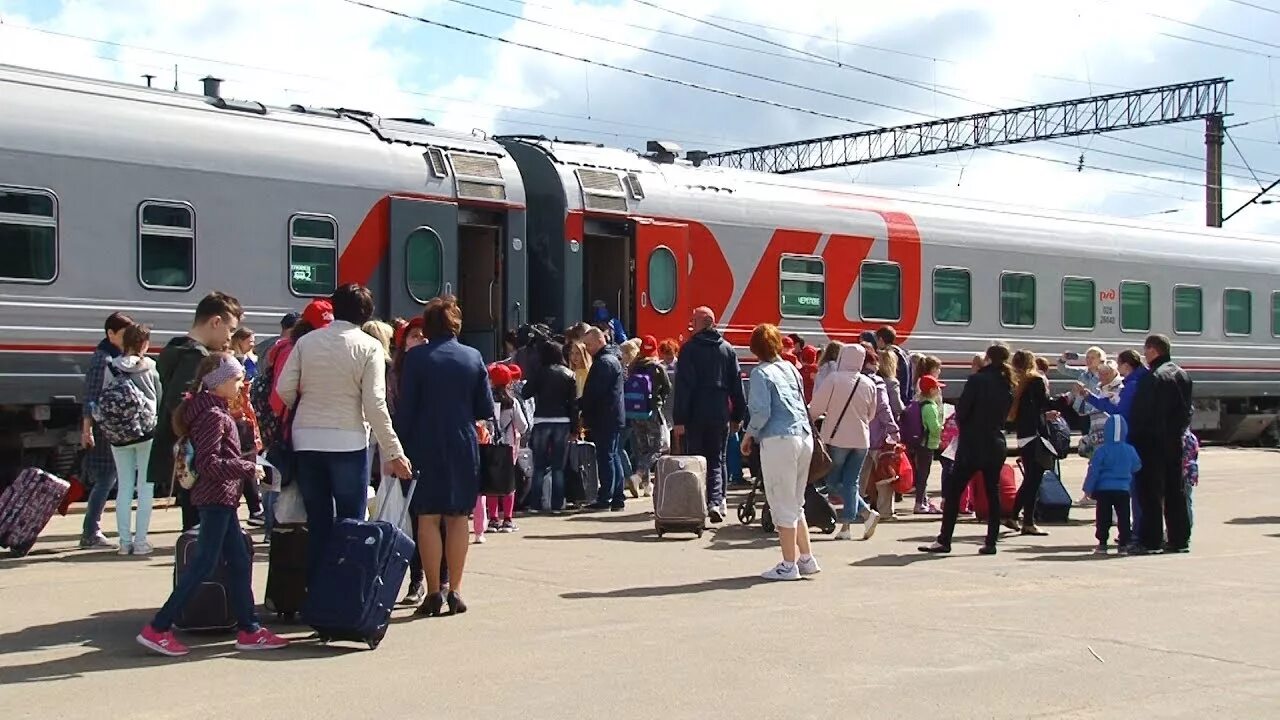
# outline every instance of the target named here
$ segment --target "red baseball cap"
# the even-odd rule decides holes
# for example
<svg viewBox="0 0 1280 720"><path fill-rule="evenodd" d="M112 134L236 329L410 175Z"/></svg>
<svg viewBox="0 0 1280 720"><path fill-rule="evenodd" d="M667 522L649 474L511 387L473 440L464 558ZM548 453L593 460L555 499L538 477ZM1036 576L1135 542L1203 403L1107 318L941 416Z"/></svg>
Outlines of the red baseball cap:
<svg viewBox="0 0 1280 720"><path fill-rule="evenodd" d="M930 392L936 389L944 388L946 385L931 375L925 375L919 379L919 387L922 392Z"/></svg>
<svg viewBox="0 0 1280 720"><path fill-rule="evenodd" d="M512 382L519 381L523 378L523 373L521 367L515 363L505 363L510 373Z"/></svg>
<svg viewBox="0 0 1280 720"><path fill-rule="evenodd" d="M395 347L400 348L404 348L407 337L410 331L415 328L421 330L424 326L424 318L420 315L411 319L396 329L394 341Z"/></svg>
<svg viewBox="0 0 1280 720"><path fill-rule="evenodd" d="M796 344L793 338L789 336L784 336L782 339L782 344L784 349L789 350L793 350Z"/></svg>
<svg viewBox="0 0 1280 720"><path fill-rule="evenodd" d="M332 323L334 319L332 303L327 299L314 299L307 305L302 314L302 320L308 323L315 329L325 328Z"/></svg>
<svg viewBox="0 0 1280 720"><path fill-rule="evenodd" d="M495 387L502 387L510 385L512 381L512 374L510 368L506 365L498 363L494 363L488 366L488 375L491 385Z"/></svg>
<svg viewBox="0 0 1280 720"><path fill-rule="evenodd" d="M653 357L657 355L658 349L658 343L655 337L651 335L646 335L642 337L640 349L642 355L646 357Z"/></svg>

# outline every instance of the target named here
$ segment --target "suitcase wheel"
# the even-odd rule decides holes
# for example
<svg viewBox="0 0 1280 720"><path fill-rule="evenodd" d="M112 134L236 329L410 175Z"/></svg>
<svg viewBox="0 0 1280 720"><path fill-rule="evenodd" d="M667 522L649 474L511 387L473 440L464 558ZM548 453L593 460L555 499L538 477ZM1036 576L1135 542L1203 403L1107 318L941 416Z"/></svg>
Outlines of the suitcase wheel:
<svg viewBox="0 0 1280 720"><path fill-rule="evenodd" d="M823 534L829 535L835 532L836 528L835 523L830 523L822 526L821 530Z"/></svg>
<svg viewBox="0 0 1280 720"><path fill-rule="evenodd" d="M277 620L289 624L294 624L296 619L296 612L277 612L276 615Z"/></svg>
<svg viewBox="0 0 1280 720"><path fill-rule="evenodd" d="M744 502L738 506L737 513L738 518L741 524L748 525L754 521L756 516L755 508L753 503Z"/></svg>
<svg viewBox="0 0 1280 720"><path fill-rule="evenodd" d="M321 644L328 644L333 640L332 636L322 633L318 633L318 639Z"/></svg>
<svg viewBox="0 0 1280 720"><path fill-rule="evenodd" d="M698 538L702 538L704 533L704 529L699 529L695 532Z"/></svg>
<svg viewBox="0 0 1280 720"><path fill-rule="evenodd" d="M366 640L368 646L370 650L376 650L377 648L385 637L387 630L385 626L375 634Z"/></svg>

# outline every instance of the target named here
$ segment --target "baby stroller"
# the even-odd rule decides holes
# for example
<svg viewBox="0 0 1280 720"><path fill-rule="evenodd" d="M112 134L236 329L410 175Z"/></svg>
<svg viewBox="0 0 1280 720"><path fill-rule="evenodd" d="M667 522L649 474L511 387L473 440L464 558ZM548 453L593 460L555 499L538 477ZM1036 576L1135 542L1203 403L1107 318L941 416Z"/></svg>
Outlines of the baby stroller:
<svg viewBox="0 0 1280 720"><path fill-rule="evenodd" d="M772 515L763 487L763 473L761 472L757 452L753 452L748 459L753 479L752 488L737 509L738 520L744 525L748 525L755 521L757 496L762 500L763 506L760 512L761 527L767 533L773 533L776 529L773 523ZM804 507L806 522L809 527L827 535L834 533L837 526L837 515L834 507L826 496L813 484L806 485Z"/></svg>

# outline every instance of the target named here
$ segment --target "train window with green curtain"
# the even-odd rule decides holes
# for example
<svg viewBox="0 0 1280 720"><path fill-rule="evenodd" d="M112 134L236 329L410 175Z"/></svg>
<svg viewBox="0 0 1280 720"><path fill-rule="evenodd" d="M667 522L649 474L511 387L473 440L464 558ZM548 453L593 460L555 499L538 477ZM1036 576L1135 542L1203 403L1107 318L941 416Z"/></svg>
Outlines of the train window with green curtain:
<svg viewBox="0 0 1280 720"><path fill-rule="evenodd" d="M1001 324L1008 327L1034 327L1036 323L1036 277L1028 273L1006 272L1001 275L1000 288Z"/></svg>
<svg viewBox="0 0 1280 720"><path fill-rule="evenodd" d="M1271 295L1271 324L1273 336L1280 337L1280 292L1273 292Z"/></svg>
<svg viewBox="0 0 1280 720"><path fill-rule="evenodd" d="M138 266L140 284L147 289L164 290L188 290L194 287L196 270L196 227L193 206L184 202L147 200L141 204L138 211L139 231Z"/></svg>
<svg viewBox="0 0 1280 720"><path fill-rule="evenodd" d="M306 214L297 214L291 217L289 227L289 286L292 293L298 296L309 297L331 295L336 287L336 276L338 257L336 220L329 216Z"/></svg>
<svg viewBox="0 0 1280 720"><path fill-rule="evenodd" d="M35 283L51 283L57 275L57 232L58 226L56 197L49 191L0 187L0 281Z"/></svg>
<svg viewBox="0 0 1280 720"><path fill-rule="evenodd" d="M895 322L901 320L901 269L898 264L878 261L863 261L859 276L860 298L860 314L862 319Z"/></svg>
<svg viewBox="0 0 1280 720"><path fill-rule="evenodd" d="M1149 283L1132 281L1121 281L1120 286L1120 329L1125 332L1148 332L1151 327L1151 291Z"/></svg>
<svg viewBox="0 0 1280 720"><path fill-rule="evenodd" d="M1174 334L1200 334L1203 330L1203 319L1202 288L1195 286L1175 286L1173 295L1174 303Z"/></svg>
<svg viewBox="0 0 1280 720"><path fill-rule="evenodd" d="M779 289L780 314L784 317L809 318L821 318L825 313L825 264L821 257L809 256L800 256L784 255L780 260L780 278Z"/></svg>
<svg viewBox="0 0 1280 720"><path fill-rule="evenodd" d="M1223 322L1225 335L1244 336L1250 335L1252 331L1251 316L1251 291L1244 289L1225 289L1223 296Z"/></svg>
<svg viewBox="0 0 1280 720"><path fill-rule="evenodd" d="M971 275L968 269L936 267L933 274L933 312L934 322L938 324L947 324L968 325L972 318Z"/></svg>
<svg viewBox="0 0 1280 720"><path fill-rule="evenodd" d="M655 248L650 254L648 261L648 297L650 305L656 312L663 314L670 312L675 307L677 291L677 262L673 252L668 248L664 246Z"/></svg>
<svg viewBox="0 0 1280 720"><path fill-rule="evenodd" d="M1096 323L1096 289L1095 282L1090 278L1068 277L1063 279L1062 288L1062 324L1064 329L1073 330L1092 330Z"/></svg>
<svg viewBox="0 0 1280 720"><path fill-rule="evenodd" d="M406 241L406 280L409 293L415 301L424 304L439 295L443 286L443 246L440 237L433 229L423 226L412 231Z"/></svg>

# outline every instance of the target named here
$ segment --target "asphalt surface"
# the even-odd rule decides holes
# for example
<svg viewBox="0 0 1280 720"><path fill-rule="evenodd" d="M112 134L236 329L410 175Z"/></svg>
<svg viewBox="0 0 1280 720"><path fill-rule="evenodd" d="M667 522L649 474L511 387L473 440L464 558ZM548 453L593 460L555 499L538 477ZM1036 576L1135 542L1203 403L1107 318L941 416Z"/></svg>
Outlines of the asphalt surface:
<svg viewBox="0 0 1280 720"><path fill-rule="evenodd" d="M811 580L773 585L756 577L778 559L775 542L758 528L731 522L703 537L654 535L646 501L632 502L624 513L522 520L521 531L472 548L464 588L471 612L454 618L411 619L401 610L380 649L315 643L305 628L267 623L298 641L285 651L251 654L234 652L231 637L188 637L194 652L179 661L148 655L132 639L170 589L178 511L155 511L156 556L143 560L75 550L81 515L55 518L30 556L0 562L0 718L393 718L496 717L551 718L989 718L1280 717L1280 630L1276 622L1280 552L1280 496L1273 490L1280 454L1261 450L1205 449L1191 555L1093 558L1092 509L1073 509L1071 525L1052 527L1050 538L1009 537L995 558L975 554L984 527L962 522L952 556L932 559L915 551L937 532L937 519L911 517L884 524L870 542L819 541L815 548L825 571ZM1068 488L1077 493L1084 463L1074 459L1064 467ZM266 580L266 548L260 546L254 580L259 600Z"/></svg>

